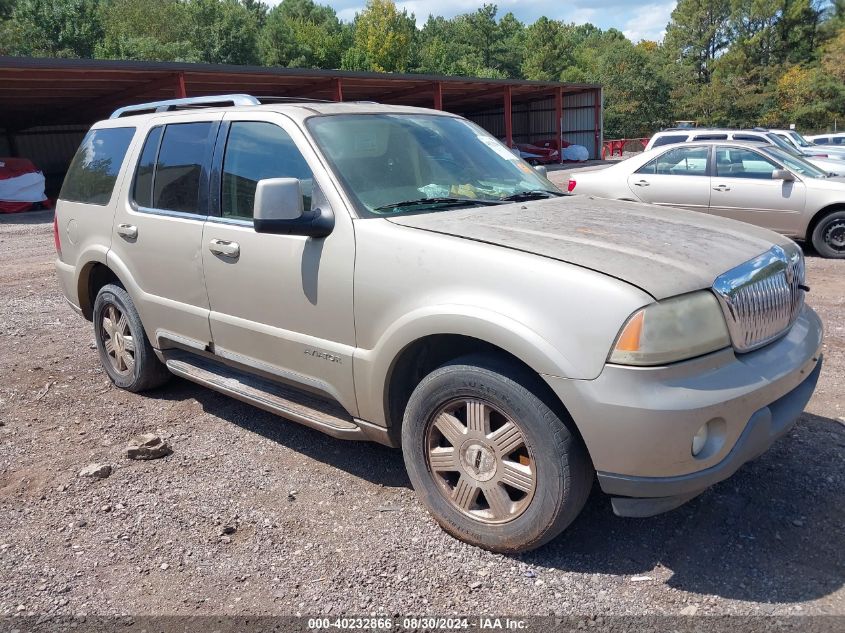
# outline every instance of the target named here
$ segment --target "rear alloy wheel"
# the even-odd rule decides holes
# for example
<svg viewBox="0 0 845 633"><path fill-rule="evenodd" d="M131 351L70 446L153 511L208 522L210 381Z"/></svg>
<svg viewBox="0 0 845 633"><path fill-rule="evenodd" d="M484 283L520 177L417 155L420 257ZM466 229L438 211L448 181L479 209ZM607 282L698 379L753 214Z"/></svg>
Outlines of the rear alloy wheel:
<svg viewBox="0 0 845 633"><path fill-rule="evenodd" d="M170 373L157 357L144 331L135 306L125 289L113 284L107 284L98 293L94 304L93 317L96 343L104 369L113 383L121 388L136 392L154 388L163 384L170 378Z"/></svg>
<svg viewBox="0 0 845 633"><path fill-rule="evenodd" d="M815 228L812 235L812 242L815 249L822 257L829 258L836 258L840 259L845 258L845 210L832 212L822 218L818 223Z"/></svg>
<svg viewBox="0 0 845 633"><path fill-rule="evenodd" d="M567 417L565 423L551 407L536 376L506 361L486 356L469 356L445 364L425 377L413 392L406 408L402 431L402 448L412 485L437 522L454 537L493 551L509 553L534 549L555 537L573 521L583 507L592 485L593 472L586 450Z"/></svg>

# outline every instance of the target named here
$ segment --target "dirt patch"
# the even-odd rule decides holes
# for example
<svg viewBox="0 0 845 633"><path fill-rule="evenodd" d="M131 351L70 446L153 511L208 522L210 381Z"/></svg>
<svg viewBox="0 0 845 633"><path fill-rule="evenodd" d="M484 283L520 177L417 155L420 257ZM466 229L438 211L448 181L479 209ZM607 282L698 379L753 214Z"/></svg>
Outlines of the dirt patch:
<svg viewBox="0 0 845 633"><path fill-rule="evenodd" d="M399 452L371 444L344 443L178 379L150 394L136 395L113 388L100 368L90 324L75 315L63 301L52 266L54 254L49 213L0 218L0 576L0 613L179 614L453 614L676 614L694 605L698 614L845 614L845 537L843 533L845 430L845 263L808 256L809 303L819 311L826 325L825 366L815 395L797 427L761 458L679 510L651 519L623 519L613 516L607 499L595 491L583 514L565 534L538 551L515 558L491 554L448 538L431 520L410 489ZM133 436L148 431L160 433L175 453L152 461L128 461L124 447ZM101 480L77 477L80 470L93 462L113 465L112 475Z"/></svg>

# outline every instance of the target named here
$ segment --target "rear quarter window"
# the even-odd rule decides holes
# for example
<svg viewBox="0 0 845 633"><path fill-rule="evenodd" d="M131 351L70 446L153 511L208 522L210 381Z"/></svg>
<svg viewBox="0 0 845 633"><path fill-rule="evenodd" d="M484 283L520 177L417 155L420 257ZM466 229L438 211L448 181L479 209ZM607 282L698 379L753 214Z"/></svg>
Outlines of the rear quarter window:
<svg viewBox="0 0 845 633"><path fill-rule="evenodd" d="M132 139L135 133L135 127L122 127L90 130L86 135L72 160L59 195L60 199L69 201L100 205L107 205L111 197L117 177Z"/></svg>
<svg viewBox="0 0 845 633"><path fill-rule="evenodd" d="M689 136L684 134L685 135L668 135L659 137L653 142L652 148L661 146L666 145L685 142Z"/></svg>

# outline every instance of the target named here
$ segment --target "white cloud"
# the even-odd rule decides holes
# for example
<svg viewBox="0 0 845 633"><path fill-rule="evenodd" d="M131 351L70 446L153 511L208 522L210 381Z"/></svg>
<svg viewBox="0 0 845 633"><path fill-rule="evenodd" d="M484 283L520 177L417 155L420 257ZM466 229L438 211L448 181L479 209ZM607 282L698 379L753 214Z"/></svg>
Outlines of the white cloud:
<svg viewBox="0 0 845 633"><path fill-rule="evenodd" d="M355 19L355 14L363 9L363 6L355 6L357 7L352 7L341 9L337 12L339 19L346 22L351 22Z"/></svg>
<svg viewBox="0 0 845 633"><path fill-rule="evenodd" d="M671 14L675 7L675 0L650 4L643 6L637 10L637 14L628 18L621 29L626 37L635 43L642 40L661 41L665 34L666 27L670 19Z"/></svg>

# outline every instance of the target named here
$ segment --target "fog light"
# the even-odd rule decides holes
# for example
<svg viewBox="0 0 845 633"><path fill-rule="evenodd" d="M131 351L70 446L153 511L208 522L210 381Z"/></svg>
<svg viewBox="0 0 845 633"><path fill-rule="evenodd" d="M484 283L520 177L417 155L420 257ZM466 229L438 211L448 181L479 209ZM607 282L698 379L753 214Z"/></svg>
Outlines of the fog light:
<svg viewBox="0 0 845 633"><path fill-rule="evenodd" d="M693 438L691 451L693 456L697 456L702 451L706 444L709 437L709 421L700 427Z"/></svg>

